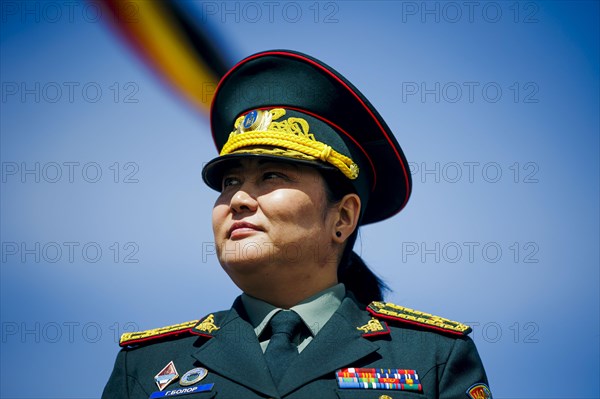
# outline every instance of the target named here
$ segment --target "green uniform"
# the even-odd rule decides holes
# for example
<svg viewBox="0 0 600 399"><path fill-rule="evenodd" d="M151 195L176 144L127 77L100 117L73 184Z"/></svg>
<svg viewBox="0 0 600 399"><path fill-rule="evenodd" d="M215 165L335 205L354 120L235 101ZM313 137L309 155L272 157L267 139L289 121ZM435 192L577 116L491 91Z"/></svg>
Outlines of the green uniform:
<svg viewBox="0 0 600 399"><path fill-rule="evenodd" d="M180 396L184 398L248 399L263 398L317 399L491 398L484 369L474 344L467 336L468 327L452 321L382 302L374 302L365 307L341 286L336 286L291 308L298 314L280 313L271 306L244 296L237 299L230 310L210 314L203 319L151 331L126 334L112 374L103 394L104 399L152 398ZM292 163L317 168L326 183L343 194L356 193L361 199L359 226L380 221L397 214L408 202L412 185L408 163L393 133L369 101L339 73L320 61L304 54L286 50L271 50L252 55L236 64L221 80L214 94L211 109L211 130L219 156L203 166L202 177L209 187L221 192L225 173L246 158ZM357 254L350 254L357 234L355 229L345 242L347 253L342 254L337 276L362 302L381 297L380 284ZM289 330L284 352L278 321L268 322L276 313L279 320L294 318L294 327L304 325L304 331ZM274 325L270 350L265 353L270 338L267 323ZM285 358L285 373L279 381L279 362ZM278 385L274 382L271 372L277 375Z"/></svg>
<svg viewBox="0 0 600 399"><path fill-rule="evenodd" d="M278 388L274 384L266 364L256 328L250 320L241 298L237 299L230 310L215 313L206 319L181 329L140 339L133 336L130 342L140 342L122 349L117 358L114 370L104 391L102 398L147 398L158 389L153 378L172 360L180 375L191 369L202 367L208 371L206 377L191 387L214 384L209 391L182 395L184 399L205 398L234 399L275 398L303 399L356 398L364 399L439 398L469 398L468 390L487 383L485 372L474 344L466 335L449 334L434 326L368 311L358 304L350 294L343 299L340 306L289 366ZM404 369L417 373L421 390L415 391L364 388L360 389L341 388L336 377L336 371L349 368ZM179 381L175 381L162 390L184 393Z"/></svg>

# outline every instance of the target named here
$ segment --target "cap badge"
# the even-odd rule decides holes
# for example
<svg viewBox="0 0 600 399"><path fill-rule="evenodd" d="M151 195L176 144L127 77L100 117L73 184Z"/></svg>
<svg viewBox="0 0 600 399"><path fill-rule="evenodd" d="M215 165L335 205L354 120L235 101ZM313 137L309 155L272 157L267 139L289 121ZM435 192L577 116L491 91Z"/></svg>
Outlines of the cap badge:
<svg viewBox="0 0 600 399"><path fill-rule="evenodd" d="M261 110L254 110L245 115L243 120L239 127L241 130L241 132L246 131L250 131L255 130L258 128L262 121L266 116L266 112Z"/></svg>

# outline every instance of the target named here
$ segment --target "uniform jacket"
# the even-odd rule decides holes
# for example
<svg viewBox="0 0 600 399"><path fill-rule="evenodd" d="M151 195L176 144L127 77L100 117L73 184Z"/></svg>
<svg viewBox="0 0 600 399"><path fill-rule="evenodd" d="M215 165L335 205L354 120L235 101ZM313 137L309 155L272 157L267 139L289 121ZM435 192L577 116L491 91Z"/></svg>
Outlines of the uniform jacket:
<svg viewBox="0 0 600 399"><path fill-rule="evenodd" d="M236 300L231 309L208 316L212 328L205 328L201 321L194 327L153 337L146 341L133 339L117 356L115 367L102 395L103 399L147 398L158 389L154 380L156 374L172 360L180 376L197 366L208 370L208 375L196 385L215 383L210 391L183 395L183 399L248 399L271 398L302 399L395 399L470 398L466 391L478 384L488 384L483 366L474 344L466 335L448 334L429 327L371 313L361 306L350 295L345 298L339 308L289 367L278 389L273 382L253 327L249 323L240 299ZM335 370L350 368L415 369L422 387L421 393L397 390L339 388ZM176 380L163 390L176 390L183 387ZM370 322L377 321L380 328L373 331L365 328Z"/></svg>

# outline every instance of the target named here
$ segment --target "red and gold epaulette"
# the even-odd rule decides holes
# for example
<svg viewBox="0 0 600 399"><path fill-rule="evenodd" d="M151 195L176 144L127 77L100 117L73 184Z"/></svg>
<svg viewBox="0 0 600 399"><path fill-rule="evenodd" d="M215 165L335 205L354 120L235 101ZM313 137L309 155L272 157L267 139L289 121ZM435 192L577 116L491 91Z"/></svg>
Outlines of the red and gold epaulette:
<svg viewBox="0 0 600 399"><path fill-rule="evenodd" d="M464 324L444 318L397 305L390 303L379 302L375 301L370 303L367 308L370 313L376 317L391 320L395 320L400 322L418 326L424 328L461 336L471 333L471 328Z"/></svg>
<svg viewBox="0 0 600 399"><path fill-rule="evenodd" d="M212 337L212 332L219 329L214 323L214 314L211 314L200 320L194 320L178 324L149 330L136 332L131 332L122 334L119 344L122 347L149 343L161 340L167 337L173 337L192 334Z"/></svg>

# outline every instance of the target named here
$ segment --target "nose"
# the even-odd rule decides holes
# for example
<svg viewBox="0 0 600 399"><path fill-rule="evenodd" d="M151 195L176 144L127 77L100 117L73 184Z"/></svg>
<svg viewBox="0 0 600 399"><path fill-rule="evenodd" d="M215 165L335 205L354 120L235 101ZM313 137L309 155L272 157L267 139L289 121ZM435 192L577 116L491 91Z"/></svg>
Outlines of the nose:
<svg viewBox="0 0 600 399"><path fill-rule="evenodd" d="M233 212L233 213L252 212L256 211L258 204L255 198L246 191L240 189L231 197L230 206Z"/></svg>

